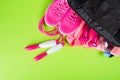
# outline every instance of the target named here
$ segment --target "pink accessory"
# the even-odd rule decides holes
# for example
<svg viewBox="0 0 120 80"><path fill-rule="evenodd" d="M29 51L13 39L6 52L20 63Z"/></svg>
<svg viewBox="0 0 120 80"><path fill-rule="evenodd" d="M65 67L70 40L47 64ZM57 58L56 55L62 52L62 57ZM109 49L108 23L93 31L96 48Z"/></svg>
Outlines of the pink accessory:
<svg viewBox="0 0 120 80"><path fill-rule="evenodd" d="M65 43L64 44L64 39L63 35L59 35L61 36L56 40L47 41L39 44L31 45L30 45L24 48L28 51L33 50L39 48L46 48L53 47L51 48L47 51L43 53L38 55L34 58L35 60L36 61L37 61L50 54L52 54L57 51L61 49L64 45ZM62 39L62 42L59 41Z"/></svg>
<svg viewBox="0 0 120 80"><path fill-rule="evenodd" d="M67 2L67 0L55 0L48 8L45 14L45 23L49 26L54 26L58 24L63 18L66 14L67 12L70 8Z"/></svg>
<svg viewBox="0 0 120 80"><path fill-rule="evenodd" d="M56 39L56 41L54 40L50 40L52 41L48 41L38 44L30 45L25 48L27 51L33 50L39 48L46 48L51 47L57 44L58 43Z"/></svg>
<svg viewBox="0 0 120 80"><path fill-rule="evenodd" d="M47 51L41 54L37 55L34 59L36 61L37 61L48 55L53 54L55 52L56 52L61 49L64 45L63 46L60 42L60 44L58 44L54 46Z"/></svg>

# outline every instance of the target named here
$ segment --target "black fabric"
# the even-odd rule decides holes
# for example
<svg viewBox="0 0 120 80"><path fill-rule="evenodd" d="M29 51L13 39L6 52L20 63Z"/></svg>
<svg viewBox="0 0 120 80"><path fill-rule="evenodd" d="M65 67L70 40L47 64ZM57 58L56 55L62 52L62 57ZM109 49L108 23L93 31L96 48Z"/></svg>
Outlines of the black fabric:
<svg viewBox="0 0 120 80"><path fill-rule="evenodd" d="M78 13L79 16L88 23L88 25L96 31L107 40L112 44L116 46L119 46L120 48L120 0L68 0L68 3L73 10L77 13Z"/></svg>

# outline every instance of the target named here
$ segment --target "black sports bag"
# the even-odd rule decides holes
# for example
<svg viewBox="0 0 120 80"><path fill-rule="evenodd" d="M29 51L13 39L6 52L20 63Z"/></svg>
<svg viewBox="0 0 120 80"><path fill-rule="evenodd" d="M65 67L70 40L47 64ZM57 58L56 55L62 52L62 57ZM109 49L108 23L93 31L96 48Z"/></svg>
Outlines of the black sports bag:
<svg viewBox="0 0 120 80"><path fill-rule="evenodd" d="M87 24L102 36L107 40L115 46L119 46L120 48L120 0L68 0L68 3L73 10L84 20L85 20Z"/></svg>

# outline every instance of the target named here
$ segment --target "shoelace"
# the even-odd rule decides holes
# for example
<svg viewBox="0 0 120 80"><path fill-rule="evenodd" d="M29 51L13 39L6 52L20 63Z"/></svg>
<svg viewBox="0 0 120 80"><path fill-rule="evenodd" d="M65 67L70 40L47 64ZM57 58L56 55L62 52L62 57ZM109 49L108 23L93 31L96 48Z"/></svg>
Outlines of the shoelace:
<svg viewBox="0 0 120 80"><path fill-rule="evenodd" d="M52 36L50 37L55 36L61 33L58 31L58 27L56 26L53 30L49 31L46 31L44 27L45 23L44 18L46 16L43 16L40 21L38 27L40 31L41 32L46 35L48 36Z"/></svg>
<svg viewBox="0 0 120 80"><path fill-rule="evenodd" d="M72 15L69 16L70 21L69 19L69 21L73 23L77 22L76 21L77 15L73 10Z"/></svg>

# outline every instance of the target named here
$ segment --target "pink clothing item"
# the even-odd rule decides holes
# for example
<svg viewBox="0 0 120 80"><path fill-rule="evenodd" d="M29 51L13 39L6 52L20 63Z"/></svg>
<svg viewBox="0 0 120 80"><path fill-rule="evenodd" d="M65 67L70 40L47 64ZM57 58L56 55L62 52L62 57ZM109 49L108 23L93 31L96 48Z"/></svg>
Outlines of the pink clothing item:
<svg viewBox="0 0 120 80"><path fill-rule="evenodd" d="M82 33L81 30L82 28L85 24L86 23L82 20L79 26L75 32L69 35L68 34L66 38L67 40L71 47L72 46L79 46L79 42L78 44L79 40L79 36L80 37Z"/></svg>
<svg viewBox="0 0 120 80"><path fill-rule="evenodd" d="M87 24L86 23L84 27L83 25L82 32L82 34L79 39L80 41L81 46L82 45L86 44L89 39L89 38L88 34L89 36L90 26L89 28Z"/></svg>
<svg viewBox="0 0 120 80"><path fill-rule="evenodd" d="M98 43L97 47L91 47L93 48L104 52L104 39L101 37L98 41ZM116 46L109 52L113 55L116 56L120 56L120 47L116 47Z"/></svg>
<svg viewBox="0 0 120 80"><path fill-rule="evenodd" d="M92 48L102 51L104 51L104 45L105 47L104 42L104 40L101 36L98 41L98 43L97 47L92 47ZM110 51L112 55L116 56L120 56L120 47L116 47L116 46Z"/></svg>
<svg viewBox="0 0 120 80"><path fill-rule="evenodd" d="M83 21L85 20L82 20L79 27L78 27L74 33L67 36L67 39L68 43L72 46L80 46L84 45L88 47L96 47L98 39L99 39L98 35L94 30L90 29L88 25ZM90 45L91 42L92 45ZM89 46L88 44L89 42Z"/></svg>
<svg viewBox="0 0 120 80"><path fill-rule="evenodd" d="M114 56L119 56L120 54L120 47L114 47L111 52L111 54L116 55Z"/></svg>
<svg viewBox="0 0 120 80"><path fill-rule="evenodd" d="M81 30L85 24L86 24L84 20L82 20L79 27L78 27L76 31L75 30L73 37L74 35L74 38L80 37L81 33L82 35Z"/></svg>
<svg viewBox="0 0 120 80"><path fill-rule="evenodd" d="M90 47L98 50L103 51L104 51L104 46L105 48L104 41L103 37L100 37L98 40L98 45L96 47L92 47L92 46ZM88 46L87 45L87 47L88 47Z"/></svg>
<svg viewBox="0 0 120 80"><path fill-rule="evenodd" d="M81 24L75 33L74 35L75 39L74 42L74 46L82 46L85 45L81 43L80 39L84 32L85 27L83 26L86 26L85 22L83 20Z"/></svg>
<svg viewBox="0 0 120 80"><path fill-rule="evenodd" d="M97 43L99 38L98 32L97 34L93 29L90 29L89 38L89 40L87 44L89 47L97 47Z"/></svg>
<svg viewBox="0 0 120 80"><path fill-rule="evenodd" d="M49 26L54 26L58 24L59 22L60 21L61 21L66 14L70 8L67 2L67 0L55 0L48 8L45 14L45 23Z"/></svg>
<svg viewBox="0 0 120 80"><path fill-rule="evenodd" d="M105 48L104 39L98 35L95 31L91 30L90 31L89 35L89 39L87 43L88 44L84 44L85 47L90 48L96 49L100 51L104 52L104 46ZM78 28L77 28L75 32L71 34L66 37L67 41L68 42L70 46L84 46L82 45L81 44L81 43L79 39L82 34L84 30L81 29L83 29L85 24L86 24L83 20ZM115 47L110 51L112 55L117 56L119 56L120 54L120 47ZM93 44L92 46L88 43L91 41L95 42L95 47Z"/></svg>
<svg viewBox="0 0 120 80"><path fill-rule="evenodd" d="M65 16L62 20L59 26L59 30L62 34L67 35L68 35L74 32L79 26L82 20L78 15L79 14L77 14L71 9L69 9L69 10Z"/></svg>

